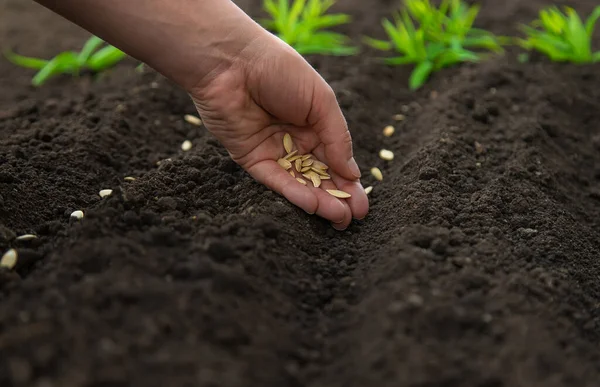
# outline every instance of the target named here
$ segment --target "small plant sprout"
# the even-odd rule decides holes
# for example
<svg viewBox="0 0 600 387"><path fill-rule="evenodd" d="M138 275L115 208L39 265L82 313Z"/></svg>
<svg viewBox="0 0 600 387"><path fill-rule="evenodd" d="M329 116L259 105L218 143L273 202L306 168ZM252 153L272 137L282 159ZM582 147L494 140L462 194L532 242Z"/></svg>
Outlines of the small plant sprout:
<svg viewBox="0 0 600 387"><path fill-rule="evenodd" d="M327 28L345 24L350 21L350 16L345 14L325 14L336 0L292 0L292 5L289 0L264 0L263 6L265 10L272 18L262 20L261 24L291 46L302 55L310 54L331 55L352 55L357 53L358 49L349 45L350 39L343 34L322 30Z"/></svg>
<svg viewBox="0 0 600 387"><path fill-rule="evenodd" d="M558 7L553 6L540 11L539 18L528 25L523 25L522 28L527 37L518 41L520 46L530 51L533 50L543 53L553 61L559 62L586 63L594 63L600 61L600 51L593 53L591 41L596 22L600 16L600 6L596 7L584 23L574 9L565 6L563 13Z"/></svg>
<svg viewBox="0 0 600 387"><path fill-rule="evenodd" d="M32 78L32 84L36 86L40 86L45 83L48 79L59 74L70 74L74 76L78 75L84 70L92 71L96 73L101 72L121 61L126 55L125 53L113 46L107 45L103 47L104 41L96 36L93 36L87 40L80 52L68 51L60 53L52 59L47 60L29 57L19 55L10 51L5 53L6 58L16 65L27 68L38 70L38 73Z"/></svg>
<svg viewBox="0 0 600 387"><path fill-rule="evenodd" d="M443 0L439 7L432 6L428 0L405 0L405 8L393 15L393 22L385 18L382 23L389 40L380 40L366 37L365 42L373 48L384 51L394 50L402 55L383 59L387 65L398 65L411 64L415 65L409 80L409 87L413 90L417 89L424 84L432 73L449 66L464 62L478 62L486 57L485 53L473 51L472 49L499 53L503 51L499 38L487 31L472 27L479 11L479 6L469 6L461 0Z"/></svg>

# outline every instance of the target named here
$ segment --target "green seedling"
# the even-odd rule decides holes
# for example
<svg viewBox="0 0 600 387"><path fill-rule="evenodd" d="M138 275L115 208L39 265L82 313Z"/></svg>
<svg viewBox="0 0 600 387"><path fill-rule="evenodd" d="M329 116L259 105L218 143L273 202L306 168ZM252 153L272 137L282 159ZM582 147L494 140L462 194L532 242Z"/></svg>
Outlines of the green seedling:
<svg viewBox="0 0 600 387"><path fill-rule="evenodd" d="M358 49L349 45L351 40L343 34L322 30L327 28L347 24L350 20L350 16L345 14L325 14L335 2L335 0L292 0L292 5L289 0L264 0L264 9L270 15L272 19L263 20L261 24L291 46L299 53L303 55L311 54L330 55L352 55L357 53Z"/></svg>
<svg viewBox="0 0 600 387"><path fill-rule="evenodd" d="M518 41L519 45L529 51L533 50L543 53L553 61L579 63L594 63L600 61L600 51L592 52L592 36L596 22L600 16L600 6L596 7L584 23L574 9L568 7L564 7L564 13L557 7L553 6L540 11L539 18L528 25L523 25L522 28L527 37Z"/></svg>
<svg viewBox="0 0 600 387"><path fill-rule="evenodd" d="M431 74L443 68L464 62L477 62L487 57L481 50L498 53L503 51L500 39L490 32L472 27L479 11L479 6L470 6L460 0L443 0L439 7L435 7L427 0L405 0L405 8L393 15L393 22L385 18L382 23L389 40L380 40L366 37L365 42L373 48L384 51L396 50L401 56L383 58L384 62L389 65L398 65L411 64L415 65L409 80L409 87L413 90L420 88L428 79Z"/></svg>
<svg viewBox="0 0 600 387"><path fill-rule="evenodd" d="M84 45L80 52L69 51L63 52L51 59L47 60L23 56L17 54L9 51L5 53L7 59L16 65L27 68L38 70L38 73L32 78L32 84L36 86L40 86L45 83L48 79L59 74L70 74L76 76L83 70L89 70L97 73L111 67L126 57L125 53L113 46L108 45L103 47L104 41L96 36L92 36Z"/></svg>

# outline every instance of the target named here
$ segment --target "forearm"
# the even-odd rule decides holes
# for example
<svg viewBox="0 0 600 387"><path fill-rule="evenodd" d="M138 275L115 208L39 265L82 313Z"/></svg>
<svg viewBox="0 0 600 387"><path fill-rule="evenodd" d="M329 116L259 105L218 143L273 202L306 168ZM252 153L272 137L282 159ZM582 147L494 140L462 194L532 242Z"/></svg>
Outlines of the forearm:
<svg viewBox="0 0 600 387"><path fill-rule="evenodd" d="M265 32L230 0L35 0L39 3L61 15L148 65L188 90L196 86L203 79L228 68L252 41Z"/></svg>

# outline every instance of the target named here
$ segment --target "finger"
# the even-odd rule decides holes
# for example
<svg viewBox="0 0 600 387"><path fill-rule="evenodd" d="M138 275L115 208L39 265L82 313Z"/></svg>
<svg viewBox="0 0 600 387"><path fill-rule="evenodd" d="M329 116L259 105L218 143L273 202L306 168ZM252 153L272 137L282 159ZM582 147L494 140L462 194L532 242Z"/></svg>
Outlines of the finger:
<svg viewBox="0 0 600 387"><path fill-rule="evenodd" d="M337 222L332 222L332 226L337 230L341 231L346 229L350 224L352 220L352 211L348 203L345 199L340 199L336 198L343 206L345 211L344 212L344 217L341 221ZM335 183L331 180L323 180L320 187L318 188L328 196L334 197L325 190L332 189L339 189Z"/></svg>
<svg viewBox="0 0 600 387"><path fill-rule="evenodd" d="M355 180L359 179L361 175L360 170L353 156L352 139L345 119L332 89L323 80L322 84L317 85L313 94L312 107L308 120L324 145L324 152L331 168L341 176L349 180Z"/></svg>
<svg viewBox="0 0 600 387"><path fill-rule="evenodd" d="M301 184L275 161L271 160L265 160L257 163L247 169L252 177L272 190L282 195L293 204L301 208L306 212L310 214L315 214L319 206L319 203L316 195L309 187Z"/></svg>
<svg viewBox="0 0 600 387"><path fill-rule="evenodd" d="M332 179L331 181L337 188L350 194L350 198L343 200L348 204L352 214L352 217L360 220L365 218L369 210L369 203L368 198L360 181L353 180L351 181L344 178L330 168L327 172L331 175ZM312 151L318 160L323 160L327 165L328 162L322 145Z"/></svg>
<svg viewBox="0 0 600 387"><path fill-rule="evenodd" d="M351 210L343 201L331 195L324 190L322 185L317 188L313 186L310 180L308 180L307 184L318 199L318 207L316 213L317 215L329 220L334 224L343 224L347 219L351 219Z"/></svg>

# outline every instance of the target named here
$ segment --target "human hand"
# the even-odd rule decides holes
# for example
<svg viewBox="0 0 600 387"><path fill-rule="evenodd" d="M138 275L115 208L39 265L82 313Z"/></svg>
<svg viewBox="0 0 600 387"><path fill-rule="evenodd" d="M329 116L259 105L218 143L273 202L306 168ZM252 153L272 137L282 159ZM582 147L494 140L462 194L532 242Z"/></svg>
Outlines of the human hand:
<svg viewBox="0 0 600 387"><path fill-rule="evenodd" d="M287 198L291 202L311 214L316 214L331 221L334 228L341 230L347 228L353 218L362 219L367 215L369 205L367 197L359 180L360 172L353 155L351 135L332 89L316 71L293 49L276 37L265 31L257 36L238 56L227 69L206 77L189 90L191 96L208 130L219 140L236 162L258 181ZM284 156L283 139L285 133L289 133L301 154L312 153L316 158L329 166L330 180L324 180L320 188L314 188L310 182L305 186L301 184L277 163L278 159ZM324 189L338 189L352 194L351 198L339 199L327 193Z"/></svg>

